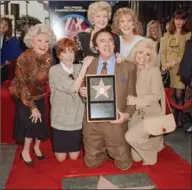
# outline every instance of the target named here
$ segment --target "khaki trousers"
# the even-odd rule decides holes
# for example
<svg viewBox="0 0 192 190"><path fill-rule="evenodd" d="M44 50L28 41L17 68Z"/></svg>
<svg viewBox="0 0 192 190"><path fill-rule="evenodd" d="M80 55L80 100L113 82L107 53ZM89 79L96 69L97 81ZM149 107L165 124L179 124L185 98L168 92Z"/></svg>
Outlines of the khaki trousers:
<svg viewBox="0 0 192 190"><path fill-rule="evenodd" d="M128 169L131 165L132 162L131 149L130 145L126 142L125 137L125 129L119 124L111 124L107 122L99 123L88 123L84 120L83 131L83 137L85 153L84 159L87 166L90 167L96 167L100 165L105 161L106 157L106 151L107 151L110 157L114 159L114 165L118 168L124 170Z"/></svg>
<svg viewBox="0 0 192 190"><path fill-rule="evenodd" d="M143 160L144 164L148 165L152 165L156 163L157 161L157 156L158 152L162 150L164 146L163 143L163 137L162 135L158 136L152 136L144 131L144 126L142 120L138 121L140 122L133 123L135 124L131 126L130 127L126 133L125 136L126 141L130 144L132 148L131 153L132 151L132 156L134 161L139 161Z"/></svg>

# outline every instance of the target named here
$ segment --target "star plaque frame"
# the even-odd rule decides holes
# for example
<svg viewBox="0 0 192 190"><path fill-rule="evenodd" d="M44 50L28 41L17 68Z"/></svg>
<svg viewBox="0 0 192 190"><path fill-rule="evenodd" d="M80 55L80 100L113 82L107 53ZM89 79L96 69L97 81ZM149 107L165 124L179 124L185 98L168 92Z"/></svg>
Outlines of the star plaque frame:
<svg viewBox="0 0 192 190"><path fill-rule="evenodd" d="M115 75L86 75L87 96L87 122L107 122L112 121L117 119L116 95L116 88Z"/></svg>

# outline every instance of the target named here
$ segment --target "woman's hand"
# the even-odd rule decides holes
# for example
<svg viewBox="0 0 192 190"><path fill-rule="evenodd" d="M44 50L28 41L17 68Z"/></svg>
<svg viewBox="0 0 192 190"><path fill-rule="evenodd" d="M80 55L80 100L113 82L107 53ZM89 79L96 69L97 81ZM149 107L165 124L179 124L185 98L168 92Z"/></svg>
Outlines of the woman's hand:
<svg viewBox="0 0 192 190"><path fill-rule="evenodd" d="M136 105L137 103L137 97L133 96L128 96L127 99L127 105Z"/></svg>
<svg viewBox="0 0 192 190"><path fill-rule="evenodd" d="M82 97L86 97L87 99L87 87L81 87L79 91L79 92Z"/></svg>
<svg viewBox="0 0 192 190"><path fill-rule="evenodd" d="M88 56L84 58L82 62L83 62L83 66L86 70L92 62L95 57L91 56Z"/></svg>
<svg viewBox="0 0 192 190"><path fill-rule="evenodd" d="M37 123L38 120L38 118L41 123L42 121L41 114L37 108L35 108L31 110L32 113L30 117L29 117L32 121L32 123Z"/></svg>
<svg viewBox="0 0 192 190"><path fill-rule="evenodd" d="M163 71L167 71L176 64L176 61L169 61L171 62L167 62L165 66L162 66L161 70Z"/></svg>
<svg viewBox="0 0 192 190"><path fill-rule="evenodd" d="M162 66L161 69L163 72L168 71L170 69L168 67L164 66Z"/></svg>
<svg viewBox="0 0 192 190"><path fill-rule="evenodd" d="M123 123L128 120L130 120L130 117L128 113L123 113L118 110L117 109L118 116L119 116L117 120L113 121L110 121L110 123L115 124L119 124Z"/></svg>
<svg viewBox="0 0 192 190"><path fill-rule="evenodd" d="M176 61L170 61L169 63L168 61L168 66L169 68L173 67L176 63Z"/></svg>
<svg viewBox="0 0 192 190"><path fill-rule="evenodd" d="M124 61L120 54L121 53L116 53L116 59L117 63L120 63Z"/></svg>

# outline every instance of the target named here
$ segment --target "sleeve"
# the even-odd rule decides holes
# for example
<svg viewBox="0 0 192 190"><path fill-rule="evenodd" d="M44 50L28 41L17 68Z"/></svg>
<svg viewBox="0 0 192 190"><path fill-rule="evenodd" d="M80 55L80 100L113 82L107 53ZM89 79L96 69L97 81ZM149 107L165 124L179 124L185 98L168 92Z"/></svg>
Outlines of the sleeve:
<svg viewBox="0 0 192 190"><path fill-rule="evenodd" d="M167 56L167 50L166 46L167 40L167 35L169 34L165 33L163 37L161 38L160 47L160 57L162 66L165 66L167 62L166 58Z"/></svg>
<svg viewBox="0 0 192 190"><path fill-rule="evenodd" d="M115 48L114 52L116 53L120 53L120 40L118 35L114 34L114 38Z"/></svg>
<svg viewBox="0 0 192 190"><path fill-rule="evenodd" d="M29 72L27 70L27 65L26 60L24 56L21 56L20 58L19 56L16 67L15 76L17 80L19 85L18 87L20 91L19 96L20 94L20 98L23 104L27 106L31 109L37 108L36 107L35 102L33 100L29 89L27 85L27 74L25 73Z"/></svg>
<svg viewBox="0 0 192 190"><path fill-rule="evenodd" d="M181 80L186 84L184 85L189 85L190 83L190 79L192 75L192 71L191 60L192 59L191 52L192 44L192 40L188 41L186 43L184 54L182 59L180 65L179 69L178 74L181 78ZM191 44L191 48L190 46Z"/></svg>
<svg viewBox="0 0 192 190"><path fill-rule="evenodd" d="M184 47L186 46L183 47L184 49L182 52L181 50L178 56L178 60L177 64L180 65L181 62L184 55L184 52L186 48ZM186 36L184 44L186 44L186 42L190 39L191 33L192 32L190 32L186 34Z"/></svg>
<svg viewBox="0 0 192 190"><path fill-rule="evenodd" d="M49 71L49 84L51 89L56 89L60 91L65 92L73 96L74 95L77 93L73 92L74 84L75 81L65 75L59 75L58 72L57 67L56 69L53 65Z"/></svg>
<svg viewBox="0 0 192 190"><path fill-rule="evenodd" d="M76 42L78 46L78 48L75 55L75 61L78 62L82 61L84 57L84 53L82 45L83 43L82 37L81 33L79 33L76 38Z"/></svg>
<svg viewBox="0 0 192 190"><path fill-rule="evenodd" d="M150 105L154 103L159 101L161 99L162 91L163 86L160 72L159 68L155 67L154 69L151 69L149 75L150 73L150 79L151 85L150 83L151 89L150 95L148 95L141 97L138 95L137 100L137 106L136 104L137 109L140 109Z"/></svg>
<svg viewBox="0 0 192 190"><path fill-rule="evenodd" d="M137 75L136 64L132 63L133 64L132 71L131 68L129 72L128 89L128 97L129 95L136 96L136 85ZM126 105L125 112L129 113L129 114L131 118L134 112L135 112L136 106L130 105Z"/></svg>

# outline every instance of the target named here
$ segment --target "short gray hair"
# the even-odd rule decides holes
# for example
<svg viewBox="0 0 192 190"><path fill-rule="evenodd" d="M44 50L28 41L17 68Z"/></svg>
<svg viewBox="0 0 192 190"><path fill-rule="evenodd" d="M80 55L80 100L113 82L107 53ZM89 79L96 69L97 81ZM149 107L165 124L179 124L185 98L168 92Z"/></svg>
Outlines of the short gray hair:
<svg viewBox="0 0 192 190"><path fill-rule="evenodd" d="M45 24L37 24L35 25L30 27L24 38L24 42L28 48L31 48L32 47L32 43L35 37L40 34L42 33L46 34L49 38L49 46L52 47L54 45L56 37L55 36L53 31L50 27Z"/></svg>

